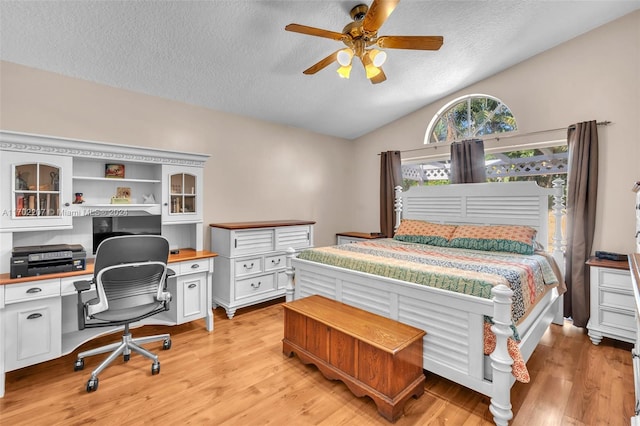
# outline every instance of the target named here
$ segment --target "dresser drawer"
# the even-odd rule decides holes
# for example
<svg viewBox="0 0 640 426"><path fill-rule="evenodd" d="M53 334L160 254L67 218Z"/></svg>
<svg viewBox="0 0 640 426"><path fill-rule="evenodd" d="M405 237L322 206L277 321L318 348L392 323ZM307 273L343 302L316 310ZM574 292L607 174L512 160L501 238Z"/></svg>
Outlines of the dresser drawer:
<svg viewBox="0 0 640 426"><path fill-rule="evenodd" d="M177 269L175 265L169 264L167 268L172 269L179 275L184 275L194 273L204 272L208 272L209 268L209 259L204 260L190 261L180 262Z"/></svg>
<svg viewBox="0 0 640 426"><path fill-rule="evenodd" d="M51 279L18 284L13 284L5 286L5 303L7 304L32 300L36 300L51 297L60 296L60 279Z"/></svg>
<svg viewBox="0 0 640 426"><path fill-rule="evenodd" d="M235 261L235 276L240 277L252 274L263 272L262 263L262 257L255 257L253 258L247 258Z"/></svg>
<svg viewBox="0 0 640 426"><path fill-rule="evenodd" d="M286 267L286 254L282 254L278 255L269 256L265 257L265 271L271 271L281 269Z"/></svg>
<svg viewBox="0 0 640 426"><path fill-rule="evenodd" d="M235 286L235 298L239 299L251 297L255 295L259 295L263 293L270 292L276 289L273 274L269 274L242 280L237 280Z"/></svg>
<svg viewBox="0 0 640 426"><path fill-rule="evenodd" d="M632 316L635 308L635 302L634 298L633 293L629 292L617 291L610 291L600 288L600 305L603 306L614 307L624 309L629 311Z"/></svg>
<svg viewBox="0 0 640 426"><path fill-rule="evenodd" d="M635 320L635 316L633 312L624 312L624 311L602 308L600 312L600 325L604 327L609 327L618 330L624 330L630 332L630 335L635 334L636 327Z"/></svg>
<svg viewBox="0 0 640 426"><path fill-rule="evenodd" d="M599 276L598 282L600 287L607 287L625 290L628 291L632 291L631 283L631 279L629 271L620 270L605 268L599 268L598 274Z"/></svg>

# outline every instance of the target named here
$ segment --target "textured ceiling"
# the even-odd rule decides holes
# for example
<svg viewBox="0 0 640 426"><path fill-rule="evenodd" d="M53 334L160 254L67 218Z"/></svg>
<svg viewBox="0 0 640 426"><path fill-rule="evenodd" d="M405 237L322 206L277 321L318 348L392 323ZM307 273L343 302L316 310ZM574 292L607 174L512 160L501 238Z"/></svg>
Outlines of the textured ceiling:
<svg viewBox="0 0 640 426"><path fill-rule="evenodd" d="M341 42L284 31L286 24L297 23L339 32L350 21L349 10L360 1L247 1L12 1L0 0L0 59L99 83L349 139L358 137L436 100L594 28L640 8L640 0L612 1L430 1L402 0L380 30L378 35L443 35L445 43L439 51L389 50L384 69L388 80L374 86L365 78L363 68L354 65L350 80L339 79L334 64L312 76L303 75L302 71L339 48Z"/></svg>

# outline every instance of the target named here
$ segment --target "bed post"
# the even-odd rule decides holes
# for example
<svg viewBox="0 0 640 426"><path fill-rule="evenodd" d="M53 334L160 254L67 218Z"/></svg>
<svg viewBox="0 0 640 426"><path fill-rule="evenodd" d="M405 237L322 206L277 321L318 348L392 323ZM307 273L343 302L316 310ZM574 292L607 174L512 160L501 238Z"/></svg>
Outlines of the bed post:
<svg viewBox="0 0 640 426"><path fill-rule="evenodd" d="M286 250L286 267L285 272L287 276L287 282L285 292L285 298L286 302L290 302L294 300L294 270L292 266L292 259L295 257L296 251L291 247Z"/></svg>
<svg viewBox="0 0 640 426"><path fill-rule="evenodd" d="M402 186L395 186L395 199L394 208L396 215L394 229L394 235L400 225L400 223L402 216L402 210L403 206L402 197ZM389 238L393 238L393 234L392 236L386 236Z"/></svg>
<svg viewBox="0 0 640 426"><path fill-rule="evenodd" d="M513 416L510 399L513 361L508 352L507 339L512 336L511 323L511 308L513 291L503 284L495 286L492 290L494 305L493 324L491 328L496 337L496 346L494 350L490 355L491 365L493 372L490 411L493 415L495 424L499 426L506 426Z"/></svg>

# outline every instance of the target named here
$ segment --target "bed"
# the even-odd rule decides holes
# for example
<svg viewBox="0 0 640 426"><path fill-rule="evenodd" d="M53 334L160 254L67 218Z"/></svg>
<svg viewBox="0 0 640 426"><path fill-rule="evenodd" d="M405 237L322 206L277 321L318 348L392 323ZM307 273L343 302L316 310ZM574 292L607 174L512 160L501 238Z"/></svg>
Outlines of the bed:
<svg viewBox="0 0 640 426"><path fill-rule="evenodd" d="M490 183L412 187L404 194L398 186L396 190L397 231L406 230L406 223L414 221L444 227L451 225L455 232L482 227L486 230L523 227L535 230L535 240L549 255L549 262L557 277L557 284L544 288L525 312L521 312L515 321L512 313L523 302L513 294L526 292L511 286L511 282L493 281L479 287L490 287L489 293L482 296L451 291L444 285L431 286L409 281L405 274L381 273L367 265L371 251L387 251L386 242L369 242L369 248L344 247L341 251L366 253L355 255L365 257L347 262L322 263L308 253L297 254L290 249L287 259L287 301L318 294L424 329L423 368L490 397L490 410L497 425L506 425L513 416L510 394L515 378L512 367L514 346L525 364L551 322L562 324L563 258L560 226L564 209L562 180L556 180L552 189L541 188L533 182ZM444 258L451 255L448 245L451 241L469 241L454 238L443 243L429 240L387 241L391 245L407 244L411 257L422 257L424 251L437 252L428 245L445 246L438 260L419 260L435 266L419 266L427 269L440 267ZM554 240L549 245L549 207L551 201L555 224ZM487 335L493 339L494 349L486 356ZM338 248L325 248L325 257L332 258ZM470 252L478 248L463 244L459 250ZM406 259L397 260L398 254L394 261L404 266ZM361 266L352 269L354 262ZM485 247L493 252L496 247ZM477 277L478 272L467 273Z"/></svg>

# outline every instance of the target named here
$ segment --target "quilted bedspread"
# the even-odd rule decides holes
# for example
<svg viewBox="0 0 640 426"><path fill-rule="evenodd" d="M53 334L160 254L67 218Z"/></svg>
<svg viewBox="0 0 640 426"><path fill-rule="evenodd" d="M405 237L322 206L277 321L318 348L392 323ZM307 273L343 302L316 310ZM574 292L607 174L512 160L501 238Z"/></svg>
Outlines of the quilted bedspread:
<svg viewBox="0 0 640 426"><path fill-rule="evenodd" d="M560 284L548 257L542 254L524 255L510 253L439 247L421 244L401 242L391 239L379 239L369 241L310 249L300 252L298 258L414 283L491 299L491 290L495 285L504 284L513 291L512 318L514 326L514 341L509 345L510 352L515 351L519 338L515 325L526 316L528 311L546 291ZM514 363L514 375L521 381L528 381L528 373L517 353L513 353ZM495 338L487 326L485 336L485 352L489 351L491 343Z"/></svg>

